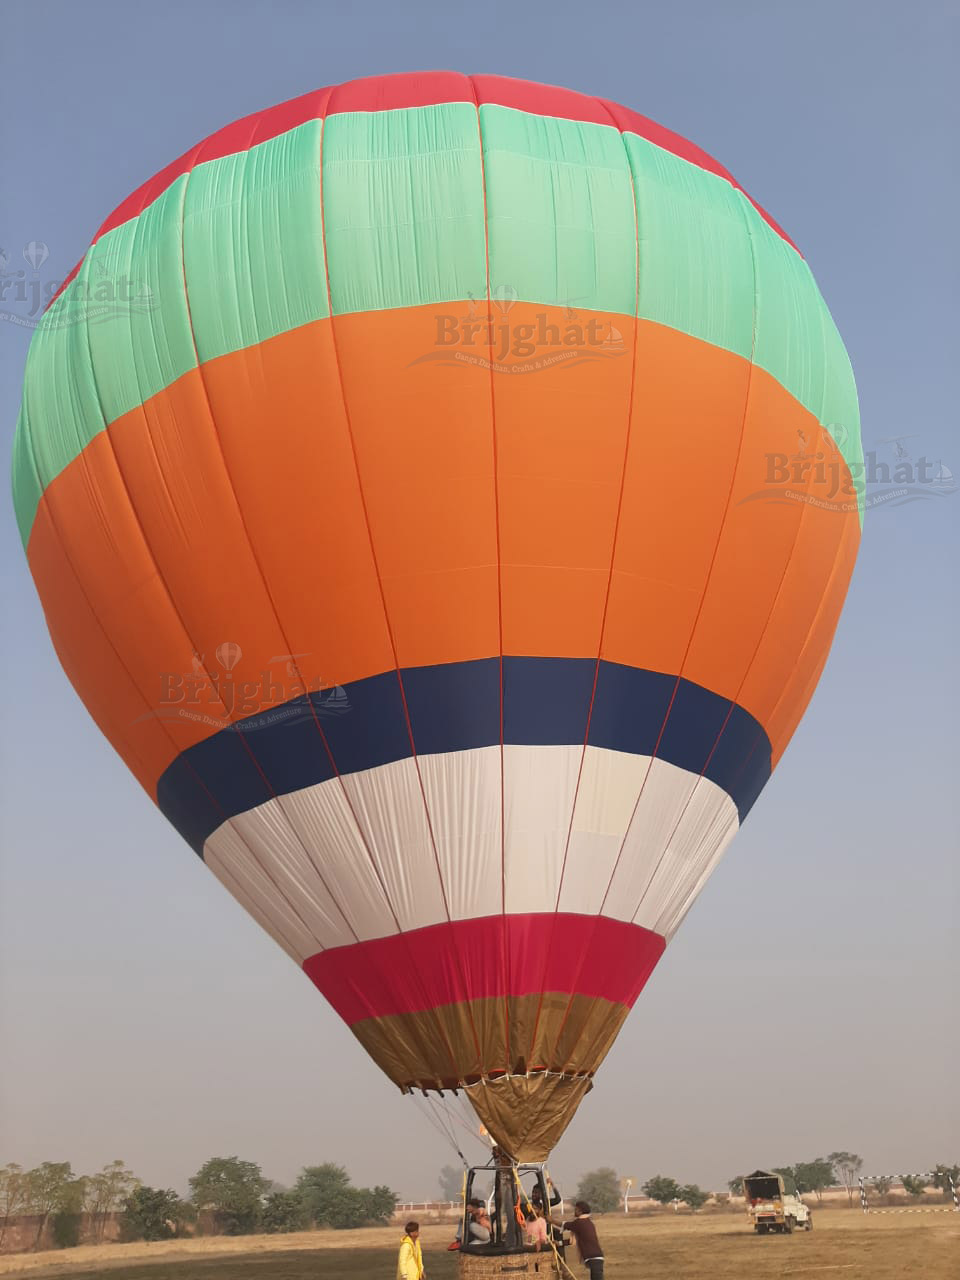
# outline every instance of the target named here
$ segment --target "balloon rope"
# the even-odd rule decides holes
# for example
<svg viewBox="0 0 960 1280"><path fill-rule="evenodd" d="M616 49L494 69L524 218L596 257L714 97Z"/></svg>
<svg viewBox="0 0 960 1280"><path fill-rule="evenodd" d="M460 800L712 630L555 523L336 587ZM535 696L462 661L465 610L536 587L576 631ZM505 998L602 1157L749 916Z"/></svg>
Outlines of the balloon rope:
<svg viewBox="0 0 960 1280"><path fill-rule="evenodd" d="M413 1099L418 1108L428 1121L441 1135L444 1139L460 1157L464 1164L467 1163L459 1149L455 1136L451 1130L446 1128L439 1118L416 1093L411 1093ZM429 1101L429 1097L425 1100Z"/></svg>
<svg viewBox="0 0 960 1280"><path fill-rule="evenodd" d="M483 1136L477 1132L475 1127L476 1117L467 1110L467 1105L464 1100L459 1094L455 1094L453 1101L450 1105L450 1113L455 1121L469 1133L472 1138L481 1145L485 1153L494 1144L488 1137L486 1142ZM444 1097L445 1102L449 1101Z"/></svg>
<svg viewBox="0 0 960 1280"><path fill-rule="evenodd" d="M446 1108L441 1104L441 1100L428 1094L428 1103L447 1133L449 1142L466 1167L468 1162L460 1149L455 1131Z"/></svg>
<svg viewBox="0 0 960 1280"><path fill-rule="evenodd" d="M547 1224L547 1241L554 1255L558 1275L564 1272L574 1280L578 1279L560 1255L553 1237L552 1222L549 1216L549 1190L546 1197L548 1202L545 1208L545 1216ZM518 1213L521 1200L525 1202L528 1210L533 1212L533 1206L520 1181L516 1164L512 1164L512 1170L518 1193ZM544 1176L548 1176L544 1165Z"/></svg>

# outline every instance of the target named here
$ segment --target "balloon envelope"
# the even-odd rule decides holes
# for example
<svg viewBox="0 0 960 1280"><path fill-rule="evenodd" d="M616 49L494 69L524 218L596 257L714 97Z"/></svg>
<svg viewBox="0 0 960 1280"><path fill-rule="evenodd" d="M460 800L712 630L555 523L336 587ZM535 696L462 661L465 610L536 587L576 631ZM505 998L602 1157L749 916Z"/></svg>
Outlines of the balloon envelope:
<svg viewBox="0 0 960 1280"><path fill-rule="evenodd" d="M845 351L804 259L779 227L702 150L626 108L568 91L494 77L434 73L363 80L319 91L229 125L153 177L112 214L38 328L30 350L14 458L14 496L29 561L63 667L94 718L151 796L219 879L308 974L386 1073L403 1089L465 1088L488 1131L516 1158L543 1158L563 1131L650 972L778 761L813 691L828 653L859 543L859 428L855 388Z"/></svg>

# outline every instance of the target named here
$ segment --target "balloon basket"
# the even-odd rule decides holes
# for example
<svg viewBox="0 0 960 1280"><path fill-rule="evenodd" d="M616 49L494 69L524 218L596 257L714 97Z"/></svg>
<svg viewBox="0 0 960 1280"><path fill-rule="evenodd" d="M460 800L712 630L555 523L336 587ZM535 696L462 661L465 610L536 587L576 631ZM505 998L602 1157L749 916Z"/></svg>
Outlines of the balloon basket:
<svg viewBox="0 0 960 1280"><path fill-rule="evenodd" d="M459 1255L459 1280L509 1280L522 1276L549 1278L558 1276L558 1272L554 1256L548 1250L538 1253L474 1254L461 1251Z"/></svg>

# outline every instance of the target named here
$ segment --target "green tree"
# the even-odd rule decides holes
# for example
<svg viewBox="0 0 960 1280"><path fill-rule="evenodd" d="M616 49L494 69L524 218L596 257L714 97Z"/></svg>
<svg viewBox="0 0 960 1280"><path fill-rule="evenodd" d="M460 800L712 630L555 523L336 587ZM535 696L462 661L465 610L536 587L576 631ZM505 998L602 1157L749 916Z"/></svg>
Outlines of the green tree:
<svg viewBox="0 0 960 1280"><path fill-rule="evenodd" d="M377 1185L372 1188L361 1189L361 1194L364 1198L363 1205L366 1221L373 1224L385 1225L391 1218L398 1202L398 1196L388 1187L384 1185Z"/></svg>
<svg viewBox="0 0 960 1280"><path fill-rule="evenodd" d="M72 1188L76 1184L70 1162L44 1162L26 1174L27 1196L30 1212L38 1217L37 1233L34 1242L34 1250L39 1248L44 1230L51 1215L63 1209L73 1193Z"/></svg>
<svg viewBox="0 0 960 1280"><path fill-rule="evenodd" d="M56 1248L65 1248L76 1247L80 1242L86 1179L82 1177L72 1179L66 1183L56 1209L51 1218L52 1239Z"/></svg>
<svg viewBox="0 0 960 1280"><path fill-rule="evenodd" d="M960 1193L960 1165L950 1166L938 1163L931 1175L932 1184L940 1190L948 1200L952 1200L954 1192Z"/></svg>
<svg viewBox="0 0 960 1280"><path fill-rule="evenodd" d="M294 1190L277 1190L270 1193L266 1198L262 1212L261 1225L264 1232L270 1234L294 1232L304 1230L309 1226L309 1217L300 1194Z"/></svg>
<svg viewBox="0 0 960 1280"><path fill-rule="evenodd" d="M127 1241L139 1240L154 1241L173 1238L182 1234L186 1225L194 1216L194 1207L186 1203L172 1190L161 1190L139 1184L125 1199L120 1220L120 1239Z"/></svg>
<svg viewBox="0 0 960 1280"><path fill-rule="evenodd" d="M389 1221L398 1198L388 1187L378 1186L371 1189L352 1187L347 1171L341 1165L327 1163L304 1168L295 1186L309 1218L316 1226L327 1226L339 1229Z"/></svg>
<svg viewBox="0 0 960 1280"><path fill-rule="evenodd" d="M642 1191L645 1196L662 1204L667 1204L675 1199L679 1198L680 1186L674 1179L661 1175L657 1175L643 1184Z"/></svg>
<svg viewBox="0 0 960 1280"><path fill-rule="evenodd" d="M744 1194L743 1187L743 1178L741 1176L730 1179L727 1184L729 1192L732 1196L741 1196Z"/></svg>
<svg viewBox="0 0 960 1280"><path fill-rule="evenodd" d="M89 1216L91 1232L95 1241L99 1243L103 1240L107 1221L111 1214L120 1211L126 1199L140 1183L137 1178L122 1160L116 1160L105 1166L99 1173L90 1176L86 1179L85 1200L84 1207Z"/></svg>
<svg viewBox="0 0 960 1280"><path fill-rule="evenodd" d="M10 1163L0 1169L0 1246L2 1246L7 1229L11 1220L24 1212L28 1202L28 1183L27 1176L20 1164Z"/></svg>
<svg viewBox="0 0 960 1280"><path fill-rule="evenodd" d="M366 1221L367 1204L362 1190L349 1185L335 1200L328 1205L325 1224L336 1229L349 1229L364 1225Z"/></svg>
<svg viewBox="0 0 960 1280"><path fill-rule="evenodd" d="M601 1213L610 1212L617 1208L622 1200L618 1176L614 1169L606 1166L583 1174L577 1187L575 1199L585 1201L590 1204L592 1210Z"/></svg>
<svg viewBox="0 0 960 1280"><path fill-rule="evenodd" d="M793 1168L794 1181L798 1189L797 1194L815 1192L818 1202L822 1202L823 1191L834 1183L834 1169L830 1160L819 1157L812 1161L798 1163Z"/></svg>
<svg viewBox="0 0 960 1280"><path fill-rule="evenodd" d="M343 1166L328 1162L320 1165L305 1167L297 1179L296 1188L301 1197L309 1218L316 1226L333 1225L332 1218L341 1214L345 1205L349 1202L351 1187L349 1175Z"/></svg>
<svg viewBox="0 0 960 1280"><path fill-rule="evenodd" d="M833 1152L826 1158L832 1166L837 1178L847 1191L849 1205L853 1203L854 1188L858 1185L858 1179L863 1163L862 1158L854 1153L844 1152Z"/></svg>
<svg viewBox="0 0 960 1280"><path fill-rule="evenodd" d="M263 1198L270 1185L257 1164L233 1156L211 1158L189 1181L192 1202L198 1210L212 1211L217 1232L229 1235L241 1235L254 1233L259 1226Z"/></svg>
<svg viewBox="0 0 960 1280"><path fill-rule="evenodd" d="M449 1201L459 1201L462 1195L463 1179L463 1170L448 1165L443 1167L440 1171L438 1179L442 1199Z"/></svg>
<svg viewBox="0 0 960 1280"><path fill-rule="evenodd" d="M690 1184L679 1187L678 1195L679 1199L688 1204L694 1212L698 1211L710 1198L710 1193L703 1190L695 1184Z"/></svg>
<svg viewBox="0 0 960 1280"><path fill-rule="evenodd" d="M873 1179L871 1184L874 1191L879 1197L885 1197L891 1190L893 1183L893 1178L888 1176L880 1176Z"/></svg>
<svg viewBox="0 0 960 1280"><path fill-rule="evenodd" d="M901 1181L904 1189L912 1198L917 1199L923 1197L926 1187L929 1185L928 1180L924 1175L903 1175Z"/></svg>

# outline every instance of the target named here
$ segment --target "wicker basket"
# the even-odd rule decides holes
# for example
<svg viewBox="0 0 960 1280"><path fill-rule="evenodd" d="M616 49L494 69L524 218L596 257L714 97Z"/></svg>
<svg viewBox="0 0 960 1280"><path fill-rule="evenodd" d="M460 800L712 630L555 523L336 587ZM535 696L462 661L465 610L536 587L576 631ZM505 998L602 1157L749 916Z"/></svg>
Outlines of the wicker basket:
<svg viewBox="0 0 960 1280"><path fill-rule="evenodd" d="M528 1276L532 1280L551 1280L558 1275L553 1253L549 1251L536 1253L497 1255L476 1255L463 1252L459 1253L459 1280L513 1280Z"/></svg>

